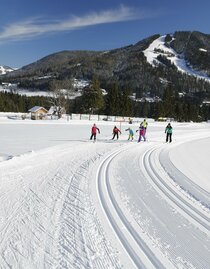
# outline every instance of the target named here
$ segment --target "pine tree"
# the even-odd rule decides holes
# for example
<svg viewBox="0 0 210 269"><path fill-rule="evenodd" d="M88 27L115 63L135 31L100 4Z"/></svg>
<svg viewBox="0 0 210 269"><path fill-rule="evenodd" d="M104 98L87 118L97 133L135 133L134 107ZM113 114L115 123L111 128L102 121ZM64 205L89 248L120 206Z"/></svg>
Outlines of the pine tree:
<svg viewBox="0 0 210 269"><path fill-rule="evenodd" d="M142 116L144 117L148 117L149 115L149 104L146 100L143 104L142 112Z"/></svg>
<svg viewBox="0 0 210 269"><path fill-rule="evenodd" d="M171 118L175 116L175 100L173 92L171 87L169 85L165 90L163 96L163 104L162 102L163 106L163 115L161 116L165 117L169 117Z"/></svg>
<svg viewBox="0 0 210 269"><path fill-rule="evenodd" d="M107 95L106 100L106 111L107 115L111 115L115 116L120 114L120 93L117 82L114 82L112 86Z"/></svg>
<svg viewBox="0 0 210 269"><path fill-rule="evenodd" d="M102 110L104 106L104 100L102 92L100 87L100 83L98 79L95 77L94 77L90 85L86 87L83 89L82 102L82 109L84 113L93 113L100 112L100 110Z"/></svg>
<svg viewBox="0 0 210 269"><path fill-rule="evenodd" d="M129 90L128 85L125 90L121 93L121 109L120 114L124 116L131 116L129 117L133 116L133 109L132 102L130 98L131 91Z"/></svg>

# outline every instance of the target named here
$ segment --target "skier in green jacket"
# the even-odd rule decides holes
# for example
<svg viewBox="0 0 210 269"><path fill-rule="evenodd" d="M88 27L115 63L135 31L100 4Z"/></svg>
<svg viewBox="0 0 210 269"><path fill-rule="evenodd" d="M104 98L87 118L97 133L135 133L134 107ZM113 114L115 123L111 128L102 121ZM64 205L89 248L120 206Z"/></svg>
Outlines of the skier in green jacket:
<svg viewBox="0 0 210 269"><path fill-rule="evenodd" d="M165 129L166 137L166 142L169 142L167 141L172 142L172 133L173 129L170 123L169 122Z"/></svg>

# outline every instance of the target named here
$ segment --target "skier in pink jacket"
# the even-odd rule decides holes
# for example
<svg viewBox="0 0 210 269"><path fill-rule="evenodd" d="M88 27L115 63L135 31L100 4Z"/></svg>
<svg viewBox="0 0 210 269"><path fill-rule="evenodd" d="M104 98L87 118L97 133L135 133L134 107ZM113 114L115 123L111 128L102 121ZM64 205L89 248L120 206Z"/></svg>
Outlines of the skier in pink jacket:
<svg viewBox="0 0 210 269"><path fill-rule="evenodd" d="M146 131L144 127L142 126L140 126L138 131L137 129L136 132L140 131L139 132L139 137L138 141L139 143L142 139L143 138L145 142L146 140L145 133Z"/></svg>

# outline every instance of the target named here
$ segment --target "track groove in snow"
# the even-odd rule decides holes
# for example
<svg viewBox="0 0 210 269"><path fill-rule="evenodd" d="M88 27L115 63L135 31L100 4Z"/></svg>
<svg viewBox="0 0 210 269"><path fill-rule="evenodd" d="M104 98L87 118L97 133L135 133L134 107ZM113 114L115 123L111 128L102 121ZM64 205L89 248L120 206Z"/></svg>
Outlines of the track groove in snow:
<svg viewBox="0 0 210 269"><path fill-rule="evenodd" d="M86 188L89 179L88 174L91 170L91 166L98 162L103 155L108 150L104 147L98 150L96 145L94 148L91 144L80 146L80 150L75 153L75 147L61 146L56 149L57 155L52 158L48 158L55 149L44 150L24 157L16 158L5 163L1 163L2 173L1 182L9 181L11 185L9 192L5 189L9 186L4 184L4 194L1 200L2 207L6 211L0 215L5 215L4 221L0 224L0 233L1 237L0 246L0 262L1 268L75 268L96 268L103 269L111 267L117 268L121 268L120 264L104 236L102 228L100 231L100 223L96 225L97 219ZM41 165L38 167L31 165L35 160L39 156ZM85 147L86 154L80 157ZM29 169L24 169L26 164Z"/></svg>
<svg viewBox="0 0 210 269"><path fill-rule="evenodd" d="M144 166L147 172L147 173L154 183L164 194L168 198L180 208L189 216L199 224L198 227L199 229L201 226L206 229L201 229L208 234L209 234L210 230L210 218L204 214L199 210L191 205L187 200L183 198L175 188L170 187L170 186L166 181L162 179L163 178L162 176L158 174L158 171L157 166L153 165L155 164L155 160L157 160L157 156L153 157L154 154L157 149L156 148L149 151L147 151L145 155L143 160L144 162Z"/></svg>
<svg viewBox="0 0 210 269"><path fill-rule="evenodd" d="M98 196L99 194L101 204L108 219L119 240L120 240L124 248L137 268L165 268L163 264L159 261L138 234L126 218L123 213L116 201L112 191L109 179L109 166L115 156L121 153L122 150L119 150L109 155L105 160L104 160L99 168L97 175L98 191Z"/></svg>
<svg viewBox="0 0 210 269"><path fill-rule="evenodd" d="M180 214L180 209L171 202L171 197L167 197L163 192L159 190L145 170L145 163L144 160L145 152L149 152L154 150L154 143L144 143L138 147L132 145L128 150L117 155L109 164L110 175L112 175L109 181L115 191L114 196L121 209L133 226L138 233L147 244L156 257L168 268L208 268L210 249L209 231L205 228L198 229L198 224L187 214ZM155 163L157 159L156 153L153 155ZM151 169L149 160L146 166ZM161 250L165 257L157 250ZM116 195L117 193L121 195L118 198ZM137 164L140 163L139 170ZM127 162L124 160L133 160ZM160 266L159 268L164 268L164 266ZM133 216L133 221L131 216ZM166 256L168 261L166 261Z"/></svg>
<svg viewBox="0 0 210 269"><path fill-rule="evenodd" d="M210 262L209 204L209 192L203 189L209 189L208 182L204 181L209 178L208 165L203 157L208 157L207 150L200 151L200 146L208 148L210 139L191 144L195 147L195 153L206 153L198 156L208 171L202 170L202 185L198 186L200 182L196 179L192 180L191 173L184 175L182 163L178 160L176 168L170 155L176 157L177 153L186 149L186 143L209 136L209 125L203 124L173 123L174 131L172 144L163 143L165 136L164 131L165 123L150 123L148 131L149 142L127 142L127 133L121 135L118 141L110 141L110 123L100 123L101 134L95 144L87 139L91 123L80 124L68 123L56 124L20 122L16 124L12 123L1 124L2 132L2 141L1 150L3 154L11 155L19 155L7 161L0 162L0 268L5 269L12 268L23 269L111 269L151 268L184 269L208 269ZM25 143L25 136L30 137L29 141ZM122 131L128 127L122 123ZM100 183L103 193L97 188ZM199 178L200 174L196 171L195 175ZM102 204L108 209L101 209ZM18 134L17 141L13 139ZM193 168L188 161L189 168ZM176 203L171 200L172 196Z"/></svg>
<svg viewBox="0 0 210 269"><path fill-rule="evenodd" d="M160 152L159 159L160 163L163 168L168 174L170 178L174 181L176 185L180 187L183 191L184 192L192 197L206 208L207 208L209 212L210 208L210 193L206 190L202 188L179 170L179 169L175 167L170 158L170 152L168 148L164 149Z"/></svg>

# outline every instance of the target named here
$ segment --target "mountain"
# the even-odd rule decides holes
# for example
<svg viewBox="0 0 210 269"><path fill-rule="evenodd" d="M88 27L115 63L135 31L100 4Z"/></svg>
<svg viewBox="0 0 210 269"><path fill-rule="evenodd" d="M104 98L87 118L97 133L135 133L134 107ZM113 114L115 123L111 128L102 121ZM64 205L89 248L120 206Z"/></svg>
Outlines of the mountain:
<svg viewBox="0 0 210 269"><path fill-rule="evenodd" d="M152 96L161 96L168 85L178 92L192 94L202 93L203 98L210 97L210 35L199 32L182 31L171 34L166 34L165 36L155 35L140 41L133 45L107 51L63 51L49 55L35 62L20 69L4 75L2 79L11 80L18 82L23 86L44 90L49 89L49 82L55 80L59 82L74 79L92 80L93 76L97 76L103 88L109 89L113 81L117 81L121 89L128 87L137 96L141 96L146 94Z"/></svg>
<svg viewBox="0 0 210 269"><path fill-rule="evenodd" d="M0 75L3 75L13 71L17 69L6 66L0 66Z"/></svg>
<svg viewBox="0 0 210 269"><path fill-rule="evenodd" d="M146 57L148 62L154 67L159 65L164 64L164 61L169 63L169 65L174 64L177 69L181 72L210 82L210 66L209 62L210 58L208 52L210 51L210 47L207 39L206 44L201 44L201 43L196 46L192 46L190 41L191 46L189 46L189 37L183 42L178 42L174 36L169 35L165 35L158 38L152 42L148 48L143 52ZM196 33L197 35L200 33Z"/></svg>

